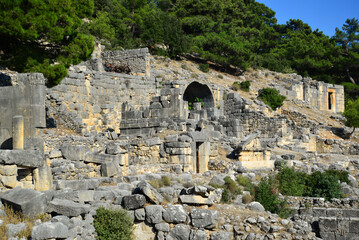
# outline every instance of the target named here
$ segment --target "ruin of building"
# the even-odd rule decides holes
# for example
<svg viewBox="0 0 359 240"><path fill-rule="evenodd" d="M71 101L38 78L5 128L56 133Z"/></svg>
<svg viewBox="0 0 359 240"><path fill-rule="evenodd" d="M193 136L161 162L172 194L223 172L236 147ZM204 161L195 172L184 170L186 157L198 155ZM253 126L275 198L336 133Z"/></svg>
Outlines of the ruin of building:
<svg viewBox="0 0 359 240"><path fill-rule="evenodd" d="M97 152L92 150L85 141L62 143L58 150L49 149L46 156L42 155L35 165L19 162L10 162L18 168L11 176L17 180L10 187L18 185L21 181L20 172L23 167L34 176L35 169L42 169L47 158L51 160L61 157L88 165L94 171L86 175L96 177L99 172L103 176L115 176L120 173L129 175L132 166L136 166L136 172L154 171L167 167L167 169L203 173L209 170L222 170L220 164L216 164L219 155L218 146L227 138L235 139L234 146L228 156L238 161L246 168L273 167L274 162L271 156L272 146L293 143L293 147L305 151L316 151L315 135L308 132L313 138L296 142L303 134L302 128L293 124L285 116L278 114L268 114L269 108L260 102L257 109L251 108L253 102L244 98L238 93L231 93L222 86L211 82L204 78L190 76L186 78L169 81L159 76L150 76L149 49L137 49L127 51L111 51L99 53L92 59L69 68L67 77L58 85L52 88L45 88L43 75L39 74L26 74L6 75L4 83L0 88L0 120L1 144L0 159L3 164L10 165L9 161L12 144L14 122L24 119L24 143L35 136L36 129L45 127L45 95L48 121L56 117L59 122L87 137L103 133L115 143L109 142L103 151ZM344 96L343 87L300 78L294 76L284 85L278 87L281 93L292 99L307 101L311 106L335 112L343 112ZM27 185L34 187L35 178L25 177L28 181ZM162 133L167 134L163 139L157 136ZM64 176L72 179L77 176Z"/></svg>

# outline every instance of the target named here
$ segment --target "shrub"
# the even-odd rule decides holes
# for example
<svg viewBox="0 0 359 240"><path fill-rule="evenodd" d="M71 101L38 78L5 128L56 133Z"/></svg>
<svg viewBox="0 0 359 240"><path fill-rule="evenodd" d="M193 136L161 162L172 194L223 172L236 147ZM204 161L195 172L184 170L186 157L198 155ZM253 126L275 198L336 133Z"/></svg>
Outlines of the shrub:
<svg viewBox="0 0 359 240"><path fill-rule="evenodd" d="M240 89L244 91L249 92L250 90L250 81L244 81L240 83Z"/></svg>
<svg viewBox="0 0 359 240"><path fill-rule="evenodd" d="M247 204L253 201L253 196L248 194L244 194L242 197L242 202L245 204Z"/></svg>
<svg viewBox="0 0 359 240"><path fill-rule="evenodd" d="M240 89L240 84L238 82L234 82L231 87L232 90L237 91Z"/></svg>
<svg viewBox="0 0 359 240"><path fill-rule="evenodd" d="M209 64L201 64L200 63L199 68L201 71L206 73L209 72Z"/></svg>
<svg viewBox="0 0 359 240"><path fill-rule="evenodd" d="M279 93L276 89L270 88L265 88L261 90L258 97L260 99L266 104L271 107L272 110L275 110L283 105L283 101L287 98L286 97L279 94Z"/></svg>
<svg viewBox="0 0 359 240"><path fill-rule="evenodd" d="M122 209L108 209L101 207L96 210L96 214L94 217L94 226L99 240L126 240L133 239L133 222L132 218L128 215L127 211Z"/></svg>
<svg viewBox="0 0 359 240"><path fill-rule="evenodd" d="M254 195L255 187L255 186L249 178L241 175L238 175L236 179L238 184L241 186L243 186L245 191L249 191L251 195Z"/></svg>
<svg viewBox="0 0 359 240"><path fill-rule="evenodd" d="M329 170L327 170L324 172L335 177L341 182L344 182L349 184L350 183L349 178L348 179L349 173L347 171L343 171L331 169Z"/></svg>
<svg viewBox="0 0 359 240"><path fill-rule="evenodd" d="M286 218L291 214L291 210L287 207L287 203L286 201L279 198L278 189L276 185L275 180L273 177L267 177L263 179L262 179L258 186L256 186L255 191L255 197L256 201L260 202L266 210L272 212L272 213L276 213L281 217Z"/></svg>
<svg viewBox="0 0 359 240"><path fill-rule="evenodd" d="M294 170L294 168L285 167L277 174L277 178L279 182L279 188L281 193L285 195L294 196L301 196L304 194L306 187L306 180L308 176L308 175L302 172Z"/></svg>
<svg viewBox="0 0 359 240"><path fill-rule="evenodd" d="M227 203L228 203L236 197L237 195L242 193L241 190L234 180L233 180L228 176L227 175L224 179L225 183L221 201Z"/></svg>
<svg viewBox="0 0 359 240"><path fill-rule="evenodd" d="M312 173L308 178L307 183L307 188L305 194L306 196L315 197L323 197L327 200L329 200L333 198L340 198L342 197L340 184L339 183L337 177L334 176L328 173L322 173L317 171L317 172Z"/></svg>

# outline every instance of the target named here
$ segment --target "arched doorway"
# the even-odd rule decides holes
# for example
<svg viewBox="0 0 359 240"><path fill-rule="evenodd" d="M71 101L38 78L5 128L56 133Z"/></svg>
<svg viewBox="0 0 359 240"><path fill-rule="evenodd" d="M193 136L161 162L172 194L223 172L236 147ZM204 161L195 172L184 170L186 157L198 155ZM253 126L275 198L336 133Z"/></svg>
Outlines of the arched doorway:
<svg viewBox="0 0 359 240"><path fill-rule="evenodd" d="M202 104L202 109L209 109L214 107L214 99L212 93L210 89L207 85L199 83L195 81L188 85L183 95L183 100L188 102L190 104L196 102L201 102Z"/></svg>

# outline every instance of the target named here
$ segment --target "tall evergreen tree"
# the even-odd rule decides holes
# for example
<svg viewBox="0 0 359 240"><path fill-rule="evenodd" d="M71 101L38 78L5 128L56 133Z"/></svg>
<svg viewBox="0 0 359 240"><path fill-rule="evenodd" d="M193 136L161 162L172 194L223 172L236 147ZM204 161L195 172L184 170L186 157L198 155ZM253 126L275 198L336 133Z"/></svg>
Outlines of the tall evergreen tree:
<svg viewBox="0 0 359 240"><path fill-rule="evenodd" d="M0 64L14 70L21 72L42 72L48 80L48 84L51 85L58 83L67 73L66 68L71 64L76 64L83 59L89 57L93 49L93 38L88 35L80 34L76 31L82 23L82 18L88 17L92 14L94 5L92 0L16 0L12 1L4 0L0 0L0 44L2 53L0 56Z"/></svg>

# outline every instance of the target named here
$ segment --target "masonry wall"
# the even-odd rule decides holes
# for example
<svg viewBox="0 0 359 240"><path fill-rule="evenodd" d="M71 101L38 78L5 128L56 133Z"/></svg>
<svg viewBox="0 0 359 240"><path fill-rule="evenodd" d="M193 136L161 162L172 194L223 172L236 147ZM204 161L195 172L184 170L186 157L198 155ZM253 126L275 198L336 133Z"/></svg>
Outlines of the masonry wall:
<svg viewBox="0 0 359 240"><path fill-rule="evenodd" d="M50 99L52 109L73 128L82 133L97 132L105 130L109 128L118 132L121 119L121 113L124 107L128 110L138 110L149 105L152 96L157 94L156 86L157 82L155 78L140 76L134 76L111 72L89 70L84 64L70 69L69 74L59 85L48 90L48 95Z"/></svg>
<svg viewBox="0 0 359 240"><path fill-rule="evenodd" d="M262 137L269 137L273 136L280 137L284 137L287 131L285 118L275 118L277 117L269 118L263 113L259 111L255 111L248 108L248 104L245 99L241 98L237 92L228 94L224 104L224 115L226 118L222 123L224 130L228 136L242 138L252 133L258 131L262 133Z"/></svg>
<svg viewBox="0 0 359 240"><path fill-rule="evenodd" d="M133 75L148 76L149 78L150 74L150 64L148 56L149 56L149 52L147 48L142 48L140 49L136 49L120 51L108 51L102 52L101 56L104 64L109 63L118 66L128 67Z"/></svg>
<svg viewBox="0 0 359 240"><path fill-rule="evenodd" d="M318 109L323 110L339 113L344 111L344 86L338 85L330 84L313 80L310 78L304 78L304 79L300 76L295 74L291 74L289 78L282 78L284 84L275 86L280 92L283 95L290 99L300 100L306 102L310 106Z"/></svg>
<svg viewBox="0 0 359 240"><path fill-rule="evenodd" d="M24 139L26 139L34 136L35 130L38 127L46 127L45 110L45 79L43 75L39 73L29 73L21 74L15 73L17 74L1 74L2 78L0 86L0 149L8 149L12 147L12 118L17 115L22 115L24 118Z"/></svg>

